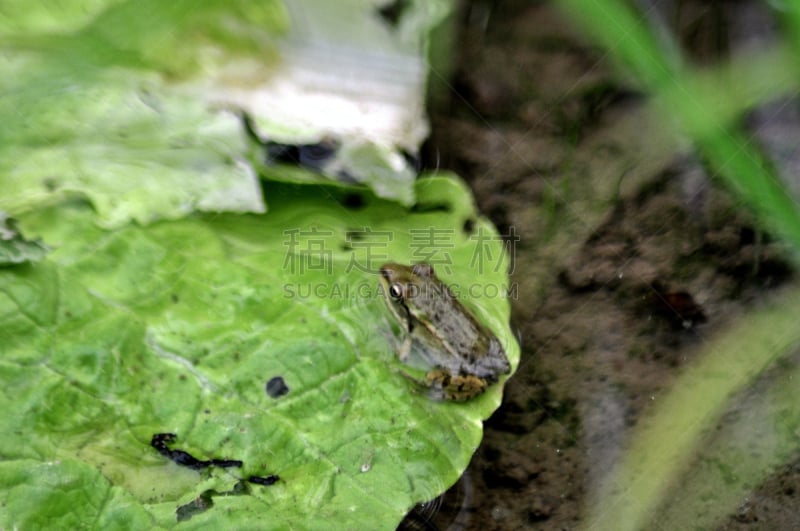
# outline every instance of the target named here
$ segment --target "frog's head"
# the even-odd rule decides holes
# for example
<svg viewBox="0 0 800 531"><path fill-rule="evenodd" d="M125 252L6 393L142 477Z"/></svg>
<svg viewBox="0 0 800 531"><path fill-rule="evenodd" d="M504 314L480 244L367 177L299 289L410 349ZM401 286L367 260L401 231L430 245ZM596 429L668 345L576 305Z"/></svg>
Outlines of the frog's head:
<svg viewBox="0 0 800 531"><path fill-rule="evenodd" d="M379 271L379 280L381 293L388 307L396 321L405 329L411 330L409 328L411 322L408 308L405 302L408 291L411 269L407 266L394 263L389 263L382 265Z"/></svg>
<svg viewBox="0 0 800 531"><path fill-rule="evenodd" d="M433 276L433 269L431 265L426 263L421 263L411 266L394 263L386 263L379 269L379 278L382 294L386 302L396 319L409 329L412 325L415 303L414 299L419 295L421 286L425 284L426 280Z"/></svg>
<svg viewBox="0 0 800 531"><path fill-rule="evenodd" d="M413 282L413 275L412 268L408 266L394 263L389 263L382 265L379 271L379 279L383 296L391 306L398 305L403 305L408 295L409 287Z"/></svg>
<svg viewBox="0 0 800 531"><path fill-rule="evenodd" d="M433 267L427 263L418 263L411 266L394 263L388 263L381 266L379 273L379 277L384 297L398 303L404 303L415 296L416 291L429 279L434 277Z"/></svg>

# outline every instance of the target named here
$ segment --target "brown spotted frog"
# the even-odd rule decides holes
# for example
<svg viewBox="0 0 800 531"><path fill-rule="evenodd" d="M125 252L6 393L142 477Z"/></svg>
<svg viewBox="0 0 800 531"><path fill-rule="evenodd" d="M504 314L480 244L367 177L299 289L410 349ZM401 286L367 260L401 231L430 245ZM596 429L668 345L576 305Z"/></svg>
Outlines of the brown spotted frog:
<svg viewBox="0 0 800 531"><path fill-rule="evenodd" d="M413 349L431 369L426 375L424 384L430 388L435 398L460 401L468 400L484 392L489 385L497 381L499 376L510 372L510 366L504 350L496 336L465 307L458 300L447 286L437 278L431 265L427 263L418 263L412 266L393 263L388 263L381 266L379 277L383 294L389 308L403 330L403 341L398 353L399 360L405 361Z"/></svg>

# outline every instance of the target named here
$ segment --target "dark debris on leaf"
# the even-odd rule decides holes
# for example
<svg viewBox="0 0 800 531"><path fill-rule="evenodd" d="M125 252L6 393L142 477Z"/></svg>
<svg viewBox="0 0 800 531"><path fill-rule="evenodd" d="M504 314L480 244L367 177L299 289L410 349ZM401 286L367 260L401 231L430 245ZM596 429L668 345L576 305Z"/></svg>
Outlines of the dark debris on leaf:
<svg viewBox="0 0 800 531"><path fill-rule="evenodd" d="M266 486L271 486L280 480L278 475L271 474L267 476L256 476L252 475L245 479L238 480L231 490L221 492L211 489L205 491L192 501L176 508L176 517L178 522L186 521L198 514L205 512L214 506L213 497L218 496L237 496L250 494L248 483ZM180 465L198 470L213 466L225 468L243 466L243 462L239 460L220 459L200 460L185 451L168 448L177 439L177 435L172 433L156 433L151 440L151 446L163 455Z"/></svg>
<svg viewBox="0 0 800 531"><path fill-rule="evenodd" d="M351 209L356 210L363 208L366 204L364 197L360 194L356 193L350 193L345 195L343 199L341 200L341 204L347 208Z"/></svg>
<svg viewBox="0 0 800 531"><path fill-rule="evenodd" d="M473 218L467 218L464 222L462 226L462 228L463 232L467 235L471 235L473 232L475 228L476 220Z"/></svg>
<svg viewBox="0 0 800 531"><path fill-rule="evenodd" d="M336 140L329 138L324 138L320 142L312 144L285 144L272 141L265 142L266 156L266 161L267 165L284 164L298 166L318 171L322 171L326 165L336 154L339 148L339 144Z"/></svg>
<svg viewBox="0 0 800 531"><path fill-rule="evenodd" d="M266 391L268 395L272 398L278 398L282 396L287 394L290 390L281 376L275 376L269 380L266 384Z"/></svg>
<svg viewBox="0 0 800 531"><path fill-rule="evenodd" d="M176 449L170 449L169 445L173 443L177 438L176 434L168 433L160 433L152 435L151 446L163 455L177 464L183 466L196 470L200 470L212 466L216 466L221 468L242 467L243 463L239 460L221 459L213 458L209 460L201 460L182 450Z"/></svg>
<svg viewBox="0 0 800 531"><path fill-rule="evenodd" d="M278 475L271 474L267 476L261 477L263 476L249 476L248 481L254 484L266 486L270 486L276 483L280 479Z"/></svg>
<svg viewBox="0 0 800 531"><path fill-rule="evenodd" d="M187 521L191 519L194 515L202 513L213 507L213 496L216 492L212 490L207 490L202 493L196 498L190 502L180 506L176 510L176 517L178 522Z"/></svg>
<svg viewBox="0 0 800 531"><path fill-rule="evenodd" d="M410 210L415 213L448 213L452 211L452 205L443 202L439 203L435 203L417 203L412 206Z"/></svg>
<svg viewBox="0 0 800 531"><path fill-rule="evenodd" d="M178 522L186 521L198 514L205 512L214 506L213 498L219 496L237 496L250 494L246 481L240 480L230 490L220 492L213 489L206 490L196 498L190 502L180 506L176 510L176 517Z"/></svg>
<svg viewBox="0 0 800 531"><path fill-rule="evenodd" d="M396 27L400 19L409 6L410 4L409 0L394 0L377 9L377 12L381 19L385 21L390 27Z"/></svg>

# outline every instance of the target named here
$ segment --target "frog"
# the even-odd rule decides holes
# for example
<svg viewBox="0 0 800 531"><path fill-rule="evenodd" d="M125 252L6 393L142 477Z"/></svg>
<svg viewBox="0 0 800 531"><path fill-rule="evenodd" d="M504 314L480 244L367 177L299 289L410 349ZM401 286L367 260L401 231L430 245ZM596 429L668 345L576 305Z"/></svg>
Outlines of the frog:
<svg viewBox="0 0 800 531"><path fill-rule="evenodd" d="M504 349L497 336L454 296L451 289L437 277L431 264L426 262L412 264L386 263L379 268L379 278L382 295L394 319L400 326L402 338L396 357L402 362L406 361L412 351L420 357L426 366L432 367L426 374L424 380L415 380L429 389L433 398L456 401L466 401L481 394L502 375L510 373L510 365Z"/></svg>

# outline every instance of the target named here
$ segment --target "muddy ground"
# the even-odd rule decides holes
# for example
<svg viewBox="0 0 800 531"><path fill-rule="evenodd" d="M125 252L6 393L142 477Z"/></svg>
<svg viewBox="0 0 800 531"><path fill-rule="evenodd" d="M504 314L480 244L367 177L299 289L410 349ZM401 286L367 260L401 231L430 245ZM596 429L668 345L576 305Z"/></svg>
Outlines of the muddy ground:
<svg viewBox="0 0 800 531"><path fill-rule="evenodd" d="M440 500L409 521L413 529L573 529L582 525L588 497L622 450L622 442L658 394L668 388L682 367L692 360L704 340L792 279L793 273L779 245L757 227L752 216L713 179L689 142L674 135L637 86L549 2L475 0L463 5L456 66L447 103L432 110L433 134L423 153L426 166L452 169L469 181L481 209L513 243L513 327L518 331L523 352L518 372L507 384L503 405L486 424L485 438L465 476ZM676 32L687 56L700 63L726 56L740 40L770 31L769 16L754 2L675 3L666 29ZM753 490L720 526L724 529L800 529L800 464L794 460Z"/></svg>

